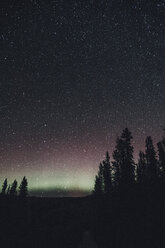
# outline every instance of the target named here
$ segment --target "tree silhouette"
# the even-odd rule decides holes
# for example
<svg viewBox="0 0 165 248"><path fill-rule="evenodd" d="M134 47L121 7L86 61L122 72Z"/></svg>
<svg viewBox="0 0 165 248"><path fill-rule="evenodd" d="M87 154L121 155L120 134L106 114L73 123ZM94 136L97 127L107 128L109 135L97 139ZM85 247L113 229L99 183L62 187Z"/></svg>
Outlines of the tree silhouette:
<svg viewBox="0 0 165 248"><path fill-rule="evenodd" d="M129 128L125 128L122 133L121 138L123 141L123 148L124 150L122 152L123 155L121 167L121 176L124 183L125 184L130 184L134 183L135 179L134 168L135 170L135 164L133 158L133 153L134 149L132 145L131 146L131 142L133 138L131 132L127 129Z"/></svg>
<svg viewBox="0 0 165 248"><path fill-rule="evenodd" d="M163 177L165 174L165 141L163 137L163 140L157 143L159 144L157 144L158 150L159 165L161 172L162 170Z"/></svg>
<svg viewBox="0 0 165 248"><path fill-rule="evenodd" d="M7 177L4 181L2 188L2 193L1 191L2 195L5 195L6 194L7 184L8 186L7 181Z"/></svg>
<svg viewBox="0 0 165 248"><path fill-rule="evenodd" d="M137 182L141 184L145 182L146 174L146 161L144 152L140 151L139 153L139 157L137 167Z"/></svg>
<svg viewBox="0 0 165 248"><path fill-rule="evenodd" d="M7 189L7 193L5 194L9 195L10 191L10 184Z"/></svg>
<svg viewBox="0 0 165 248"><path fill-rule="evenodd" d="M135 181L135 164L133 158L133 152L134 150L132 144L131 146L131 142L133 138L131 132L127 129L129 128L125 128L122 133L120 137L117 138L115 150L113 154L114 161L113 164L116 168L115 167L114 183L122 187L128 186L132 185Z"/></svg>
<svg viewBox="0 0 165 248"><path fill-rule="evenodd" d="M152 139L149 135L146 139L146 155L145 153L146 161L146 167L147 171L148 183L154 183L156 181L157 177L157 168L158 170L157 165L158 165L156 157L156 153L153 143Z"/></svg>
<svg viewBox="0 0 165 248"><path fill-rule="evenodd" d="M108 152L106 152L106 156L105 161L104 159L102 163L100 163L99 168L98 174L96 175L95 179L94 194L99 195L100 195L104 194L109 195L112 190L112 177L111 173L112 169L110 163L110 157Z"/></svg>
<svg viewBox="0 0 165 248"><path fill-rule="evenodd" d="M28 183L26 177L24 176L22 181L19 187L19 195L21 198L25 198L28 194Z"/></svg>
<svg viewBox="0 0 165 248"><path fill-rule="evenodd" d="M17 194L17 182L15 179L11 186L10 193L11 196L16 196Z"/></svg>
<svg viewBox="0 0 165 248"><path fill-rule="evenodd" d="M116 145L115 149L113 153L113 157L114 161L112 162L113 166L113 171L114 175L113 180L114 178L113 183L115 188L117 189L120 185L121 174L120 171L121 173L120 167L121 169L122 157L121 159L122 143L123 143L121 139L118 137L116 141Z"/></svg>
<svg viewBox="0 0 165 248"><path fill-rule="evenodd" d="M97 195L102 195L104 192L104 187L103 172L103 167L102 163L100 163L99 168L98 175L96 175L95 179L94 194Z"/></svg>
<svg viewBox="0 0 165 248"><path fill-rule="evenodd" d="M119 165L116 161L112 161L112 165L113 177L113 187L115 190L118 189L120 182L120 170ZM114 158L116 155L113 154Z"/></svg>
<svg viewBox="0 0 165 248"><path fill-rule="evenodd" d="M102 186L100 181L100 177L99 179L98 175L96 175L95 180L94 193L96 195L102 195L103 191L102 193Z"/></svg>
<svg viewBox="0 0 165 248"><path fill-rule="evenodd" d="M106 194L110 194L110 193L112 190L112 181L111 168L110 161L110 157L108 152L106 152L106 158L103 162L103 172L104 188L104 193Z"/></svg>

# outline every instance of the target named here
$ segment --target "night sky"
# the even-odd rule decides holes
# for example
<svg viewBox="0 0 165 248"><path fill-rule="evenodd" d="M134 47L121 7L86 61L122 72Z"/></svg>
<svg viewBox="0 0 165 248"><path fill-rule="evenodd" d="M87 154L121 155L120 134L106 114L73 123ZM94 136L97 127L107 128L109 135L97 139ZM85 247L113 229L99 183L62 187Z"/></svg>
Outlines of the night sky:
<svg viewBox="0 0 165 248"><path fill-rule="evenodd" d="M144 142L147 135L151 135L155 143L161 138L165 124L165 0L156 1L148 0L127 1L121 0L102 1L88 0L55 0L40 1L36 0L6 0L0 2L0 186L6 176L10 183L16 178L19 183L24 175L28 178L30 193L37 195L80 195L85 194L93 188L95 175L99 164L107 150L112 153L117 135L127 126L132 132L134 138L135 154L135 160L139 150L144 148Z"/></svg>

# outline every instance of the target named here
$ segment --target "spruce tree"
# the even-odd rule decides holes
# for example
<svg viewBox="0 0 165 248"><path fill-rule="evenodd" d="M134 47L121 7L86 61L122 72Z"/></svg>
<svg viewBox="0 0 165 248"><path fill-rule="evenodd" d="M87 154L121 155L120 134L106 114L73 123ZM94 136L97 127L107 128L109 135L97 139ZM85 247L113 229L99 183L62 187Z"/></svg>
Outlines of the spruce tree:
<svg viewBox="0 0 165 248"><path fill-rule="evenodd" d="M6 194L7 185L8 185L7 181L7 177L4 181L2 188L2 193L1 191L2 195L4 195Z"/></svg>
<svg viewBox="0 0 165 248"><path fill-rule="evenodd" d="M15 179L11 186L10 193L11 196L16 196L17 194L17 182Z"/></svg>
<svg viewBox="0 0 165 248"><path fill-rule="evenodd" d="M99 168L98 175L96 175L95 179L94 194L97 195L102 195L104 192L104 188L103 173L103 167L102 163L100 163Z"/></svg>
<svg viewBox="0 0 165 248"><path fill-rule="evenodd" d="M146 170L145 172L146 168L146 161L144 152L140 151L139 153L139 157L137 167L137 181L140 185L141 184L145 182Z"/></svg>
<svg viewBox="0 0 165 248"><path fill-rule="evenodd" d="M121 174L120 176L121 169L121 165L122 161L121 156L122 144L122 140L118 137L116 141L116 145L115 149L113 153L113 157L114 161L112 162L113 168L113 184L116 190L119 186L120 184Z"/></svg>
<svg viewBox="0 0 165 248"><path fill-rule="evenodd" d="M110 163L110 157L108 152L106 152L106 158L103 162L103 171L104 187L104 193L108 195L112 190L112 178L111 171L112 171Z"/></svg>
<svg viewBox="0 0 165 248"><path fill-rule="evenodd" d="M28 183L26 177L24 176L22 181L19 187L19 195L22 199L23 198L27 197L28 193Z"/></svg>
<svg viewBox="0 0 165 248"><path fill-rule="evenodd" d="M131 146L131 142L133 138L131 132L127 129L129 128L125 128L122 133L121 138L123 142L123 149L122 154L123 154L121 166L121 177L123 181L124 184L128 184L129 185L135 182L135 172L134 174L135 164L133 158L133 153L134 149L132 145Z"/></svg>
<svg viewBox="0 0 165 248"><path fill-rule="evenodd" d="M165 143L163 138L163 141L158 142L157 146L158 148L158 152L159 164L160 170L161 170L163 175L165 175Z"/></svg>
<svg viewBox="0 0 165 248"><path fill-rule="evenodd" d="M9 195L10 193L10 184L7 189L7 191L6 195Z"/></svg>
<svg viewBox="0 0 165 248"><path fill-rule="evenodd" d="M103 191L102 193L102 187L100 179L98 176L99 175L96 175L95 180L94 193L94 194L99 196L102 195Z"/></svg>
<svg viewBox="0 0 165 248"><path fill-rule="evenodd" d="M147 173L148 183L152 183L156 182L157 178L157 168L158 170L157 165L158 165L157 161L155 148L153 144L152 138L149 135L146 139L146 155L145 153L146 161L146 165Z"/></svg>
<svg viewBox="0 0 165 248"><path fill-rule="evenodd" d="M127 187L132 185L135 181L135 165L133 157L133 151L134 151L133 147L131 143L133 138L131 132L127 129L129 128L125 128L122 133L120 137L117 140L116 146L115 150L113 154L114 162L114 166L116 166L117 170L116 169L118 179L116 178L114 178L120 181L118 182L117 183L122 187Z"/></svg>

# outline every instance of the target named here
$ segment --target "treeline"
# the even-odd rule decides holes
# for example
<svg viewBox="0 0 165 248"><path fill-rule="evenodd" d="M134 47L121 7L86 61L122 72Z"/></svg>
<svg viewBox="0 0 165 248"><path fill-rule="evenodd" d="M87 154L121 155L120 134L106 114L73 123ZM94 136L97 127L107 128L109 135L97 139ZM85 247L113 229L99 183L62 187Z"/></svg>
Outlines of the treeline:
<svg viewBox="0 0 165 248"><path fill-rule="evenodd" d="M14 180L12 184L10 185L8 185L8 181L7 178L5 179L3 183L2 188L0 195L3 196L9 196L14 197L18 196L22 198L24 198L28 196L28 182L26 177L24 176L18 188L18 184L17 180Z"/></svg>
<svg viewBox="0 0 165 248"><path fill-rule="evenodd" d="M125 128L122 133L117 139L115 149L112 155L113 158L111 162L108 151L106 154L106 158L100 163L98 173L96 176L95 181L94 189L93 193L96 195L108 195L116 191L125 190L133 188L137 186L142 189L147 190L151 192L157 186L161 186L162 188L165 184L165 136L157 145L157 151L153 144L152 138L149 135L146 139L145 144L145 152L140 151L138 161L136 164L133 156L134 148L132 144L133 137L131 133L128 128Z"/></svg>

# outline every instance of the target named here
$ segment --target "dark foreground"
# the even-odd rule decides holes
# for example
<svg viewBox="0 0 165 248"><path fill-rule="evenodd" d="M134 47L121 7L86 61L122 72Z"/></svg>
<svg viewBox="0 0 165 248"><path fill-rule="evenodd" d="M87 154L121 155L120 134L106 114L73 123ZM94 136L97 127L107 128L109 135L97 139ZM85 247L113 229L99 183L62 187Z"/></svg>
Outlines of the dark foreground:
<svg viewBox="0 0 165 248"><path fill-rule="evenodd" d="M157 191L146 194L143 190L135 189L127 193L121 192L115 193L109 198L104 197L100 198L93 197L75 198L27 198L25 201L18 198L0 197L0 247L35 247L39 248L44 247L69 248L112 248L129 247L133 248L150 247L161 248L165 247L165 199L164 192Z"/></svg>

